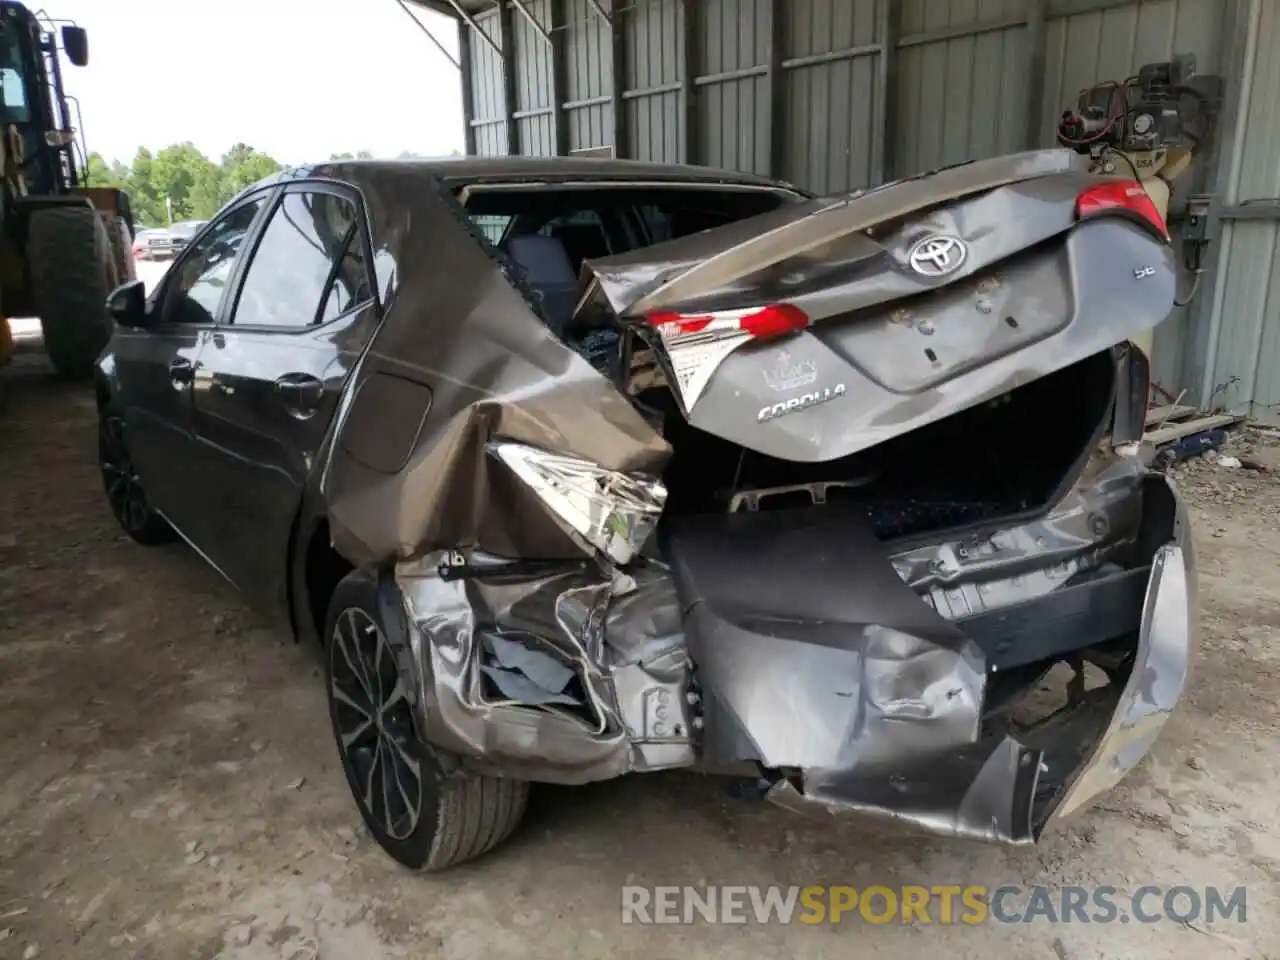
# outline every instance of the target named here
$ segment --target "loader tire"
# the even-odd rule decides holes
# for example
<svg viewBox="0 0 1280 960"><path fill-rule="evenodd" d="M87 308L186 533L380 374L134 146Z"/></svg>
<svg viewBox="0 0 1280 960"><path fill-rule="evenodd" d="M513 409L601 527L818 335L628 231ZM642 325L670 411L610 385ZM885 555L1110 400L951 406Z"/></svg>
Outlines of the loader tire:
<svg viewBox="0 0 1280 960"><path fill-rule="evenodd" d="M57 374L70 379L82 379L91 376L96 362L112 333L113 325L106 309L107 283L106 275L110 244L106 229L95 210L91 206L69 205L44 208L33 212L30 218L27 249L32 288L39 313L45 350Z"/></svg>
<svg viewBox="0 0 1280 960"><path fill-rule="evenodd" d="M110 253L110 262L113 268L108 287L108 293L119 285L136 280L136 271L132 254L132 244L130 238L130 230L124 218L117 216L110 216L106 222Z"/></svg>

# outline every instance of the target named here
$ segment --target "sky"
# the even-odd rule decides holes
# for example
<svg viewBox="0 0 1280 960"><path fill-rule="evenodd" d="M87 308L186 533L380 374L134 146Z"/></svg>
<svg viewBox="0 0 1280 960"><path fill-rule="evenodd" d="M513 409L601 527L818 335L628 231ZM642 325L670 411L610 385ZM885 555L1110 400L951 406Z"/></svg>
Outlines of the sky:
<svg viewBox="0 0 1280 960"><path fill-rule="evenodd" d="M459 72L411 22L395 0L44 0L49 16L73 20L88 30L90 57L86 68L63 63L66 92L80 100L85 148L128 163L140 145L154 150L188 140L215 161L235 142L244 142L289 165L325 159L333 153L369 150L376 156L447 154L464 146ZM456 57L458 31L452 19L418 8L415 14ZM27 0L33 10L43 4Z"/></svg>

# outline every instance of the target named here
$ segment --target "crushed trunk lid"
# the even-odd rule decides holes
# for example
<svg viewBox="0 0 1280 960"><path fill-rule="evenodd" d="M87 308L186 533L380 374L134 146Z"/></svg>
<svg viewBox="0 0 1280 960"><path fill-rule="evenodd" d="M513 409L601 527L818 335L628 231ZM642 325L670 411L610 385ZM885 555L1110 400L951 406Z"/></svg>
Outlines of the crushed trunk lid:
<svg viewBox="0 0 1280 960"><path fill-rule="evenodd" d="M1055 149L968 163L838 200L814 200L621 256L589 261L579 318L602 306L636 329L651 344L686 417L695 426L768 456L814 463L844 457L994 397L1124 341L1162 321L1173 305L1177 269L1158 215L1079 217L1081 194L1124 183L1087 174L1074 153Z"/></svg>

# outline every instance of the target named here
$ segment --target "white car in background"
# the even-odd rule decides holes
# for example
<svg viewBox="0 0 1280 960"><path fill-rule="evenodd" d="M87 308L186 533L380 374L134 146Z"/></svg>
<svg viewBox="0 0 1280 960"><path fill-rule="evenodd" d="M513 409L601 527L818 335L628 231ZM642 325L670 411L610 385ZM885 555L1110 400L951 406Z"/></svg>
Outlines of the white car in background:
<svg viewBox="0 0 1280 960"><path fill-rule="evenodd" d="M167 260L173 257L174 251L173 241L168 232L162 228L145 228L135 233L132 250L135 262Z"/></svg>
<svg viewBox="0 0 1280 960"><path fill-rule="evenodd" d="M172 251L174 255L181 251L187 244L205 225L209 221L203 220L190 220L175 223L169 226L166 231L170 240Z"/></svg>

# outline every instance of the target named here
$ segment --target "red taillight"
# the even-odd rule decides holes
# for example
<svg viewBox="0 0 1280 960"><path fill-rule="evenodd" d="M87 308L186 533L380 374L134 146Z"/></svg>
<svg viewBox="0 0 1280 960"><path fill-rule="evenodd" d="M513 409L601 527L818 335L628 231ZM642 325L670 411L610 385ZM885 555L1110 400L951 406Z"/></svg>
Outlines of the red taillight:
<svg viewBox="0 0 1280 960"><path fill-rule="evenodd" d="M674 388L686 411L691 411L721 363L738 348L754 341L767 340L803 330L811 324L805 311L794 305L783 303L759 307L698 313L660 311L647 314L644 319L658 331L675 377Z"/></svg>
<svg viewBox="0 0 1280 960"><path fill-rule="evenodd" d="M1076 215L1079 220L1120 209L1126 210L1149 222L1167 240L1168 230L1163 218L1148 193L1138 180L1117 180L1102 183L1089 188L1079 194L1076 204Z"/></svg>
<svg viewBox="0 0 1280 960"><path fill-rule="evenodd" d="M678 334L690 334L702 331L713 321L714 317L710 315L686 315L673 312L658 311L648 314L646 318L651 325L660 329L666 327L673 329Z"/></svg>
<svg viewBox="0 0 1280 960"><path fill-rule="evenodd" d="M811 323L804 311L794 305L783 303L742 311L724 311L708 314L683 314L675 312L653 312L646 317L650 324L670 335L681 337L705 332L724 335L745 334L754 339L769 339L805 329Z"/></svg>
<svg viewBox="0 0 1280 960"><path fill-rule="evenodd" d="M774 304L741 318L739 322L742 329L757 339L766 339L804 330L809 324L809 317L801 310L792 304Z"/></svg>

